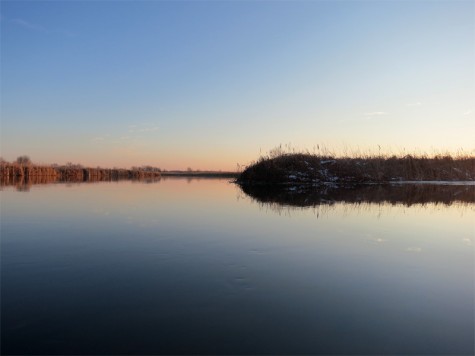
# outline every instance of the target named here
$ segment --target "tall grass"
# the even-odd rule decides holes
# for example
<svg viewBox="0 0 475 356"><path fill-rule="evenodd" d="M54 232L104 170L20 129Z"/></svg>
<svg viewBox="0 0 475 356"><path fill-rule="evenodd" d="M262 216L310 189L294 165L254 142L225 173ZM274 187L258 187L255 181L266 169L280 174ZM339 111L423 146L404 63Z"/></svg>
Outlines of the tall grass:
<svg viewBox="0 0 475 356"><path fill-rule="evenodd" d="M307 150L291 150L279 146L249 165L242 173L238 181L250 183L279 183L294 182L307 183L319 181L346 182L362 183L368 182L409 181L475 181L475 157L464 153L460 151L457 155L443 154L405 154L401 155L389 154L362 154L358 152L350 155L335 155L326 150L319 150L311 153Z"/></svg>
<svg viewBox="0 0 475 356"><path fill-rule="evenodd" d="M8 163L10 162L0 161L0 179L5 182L20 180L25 181L40 181L44 180L55 181L90 181L107 180L130 179L136 179L160 177L160 172L140 169L132 169L132 170L117 168L112 169L100 168L89 168L70 164L62 166L52 165L36 165L29 162L24 164L16 162Z"/></svg>

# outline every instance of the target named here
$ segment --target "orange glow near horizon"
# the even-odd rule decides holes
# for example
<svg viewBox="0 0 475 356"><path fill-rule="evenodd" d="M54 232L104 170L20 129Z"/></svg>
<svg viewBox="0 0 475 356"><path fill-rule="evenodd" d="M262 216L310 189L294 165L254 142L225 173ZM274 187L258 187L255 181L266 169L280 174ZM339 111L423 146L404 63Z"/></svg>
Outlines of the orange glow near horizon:
<svg viewBox="0 0 475 356"><path fill-rule="evenodd" d="M167 170L184 170L188 169L206 171L238 171L255 161L260 157L269 155L270 151L279 146L275 146L265 150L260 149L254 152L250 149L245 150L228 152L224 150L212 152L208 151L191 152L187 154L183 149L169 154L148 152L144 153L130 151L126 149L110 150L102 154L98 152L88 152L81 154L74 152L46 152L40 155L28 155L34 164L65 164L69 162L90 167L100 166L106 168L128 168L147 165ZM338 157L345 156L372 156L376 155L391 156L403 156L408 154L420 156L450 155L454 157L463 156L475 156L475 149L470 150L458 149L444 149L438 150L431 148L426 150L420 149L407 150L403 148L390 148L378 147L371 149L352 148L345 145L337 149L331 149L324 145L316 145L310 149L290 145L279 145L284 152L290 153L295 152L307 152L311 154L329 155ZM10 162L15 161L17 157L26 153L22 153L15 156L2 156L5 160Z"/></svg>

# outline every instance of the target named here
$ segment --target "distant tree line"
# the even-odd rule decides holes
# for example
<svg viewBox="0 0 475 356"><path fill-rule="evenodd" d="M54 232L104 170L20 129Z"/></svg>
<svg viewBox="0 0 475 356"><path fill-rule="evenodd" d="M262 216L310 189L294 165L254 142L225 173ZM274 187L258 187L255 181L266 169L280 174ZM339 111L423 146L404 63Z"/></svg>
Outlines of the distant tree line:
<svg viewBox="0 0 475 356"><path fill-rule="evenodd" d="M0 156L0 164L4 165L9 164L17 164L22 166L26 166L33 165L32 161L28 155L24 155L17 157L16 161L12 162L8 162ZM133 166L130 170L135 171L148 172L160 173L163 170L159 167L155 167L150 165L143 165L141 166ZM68 161L65 165L61 165L54 163L47 166L54 168L66 167L72 169L82 169L86 167L81 164ZM123 168L114 167L113 169L117 170ZM97 165L96 169L104 169Z"/></svg>
<svg viewBox="0 0 475 356"><path fill-rule="evenodd" d="M135 179L160 177L161 173L161 168L146 165L129 169L119 168L115 167L111 169L98 167L96 168L86 167L80 164L68 162L64 165L53 164L49 165L41 165L33 164L29 156L24 155L19 157L13 162L8 162L0 157L0 179L12 179L20 177L25 177L29 179L32 177L47 177L56 178L62 180L72 179L85 181L105 179Z"/></svg>

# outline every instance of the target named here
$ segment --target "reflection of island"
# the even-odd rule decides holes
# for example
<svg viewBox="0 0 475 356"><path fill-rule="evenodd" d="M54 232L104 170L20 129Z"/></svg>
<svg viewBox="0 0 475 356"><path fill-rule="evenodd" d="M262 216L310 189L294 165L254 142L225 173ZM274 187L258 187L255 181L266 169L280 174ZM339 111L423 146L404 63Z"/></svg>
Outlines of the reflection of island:
<svg viewBox="0 0 475 356"><path fill-rule="evenodd" d="M361 185L350 188L341 188L323 187L319 188L305 187L272 186L260 185L241 185L242 191L255 200L262 203L274 204L283 206L308 207L333 204L339 202L359 204L357 203L379 203L402 204L409 206L414 204L441 203L449 205L455 202L475 204L475 185L454 185L432 184L419 184L414 184Z"/></svg>

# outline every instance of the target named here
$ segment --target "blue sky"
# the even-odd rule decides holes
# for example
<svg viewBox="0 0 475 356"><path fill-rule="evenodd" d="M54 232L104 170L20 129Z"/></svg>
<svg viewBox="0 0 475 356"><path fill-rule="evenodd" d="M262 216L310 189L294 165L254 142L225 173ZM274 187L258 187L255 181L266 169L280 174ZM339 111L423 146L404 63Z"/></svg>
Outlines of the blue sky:
<svg viewBox="0 0 475 356"><path fill-rule="evenodd" d="M336 152L378 151L378 144L386 151L444 152L460 150L474 154L475 112L473 101L475 94L475 3L471 1L366 1L359 2L291 1L170 2L138 1L14 2L1 1L1 154L7 161L27 153L36 162L52 163L79 162L87 165L120 166L151 164L166 168L235 169L237 163L246 164L277 145L290 143L294 147L311 149L318 144Z"/></svg>

